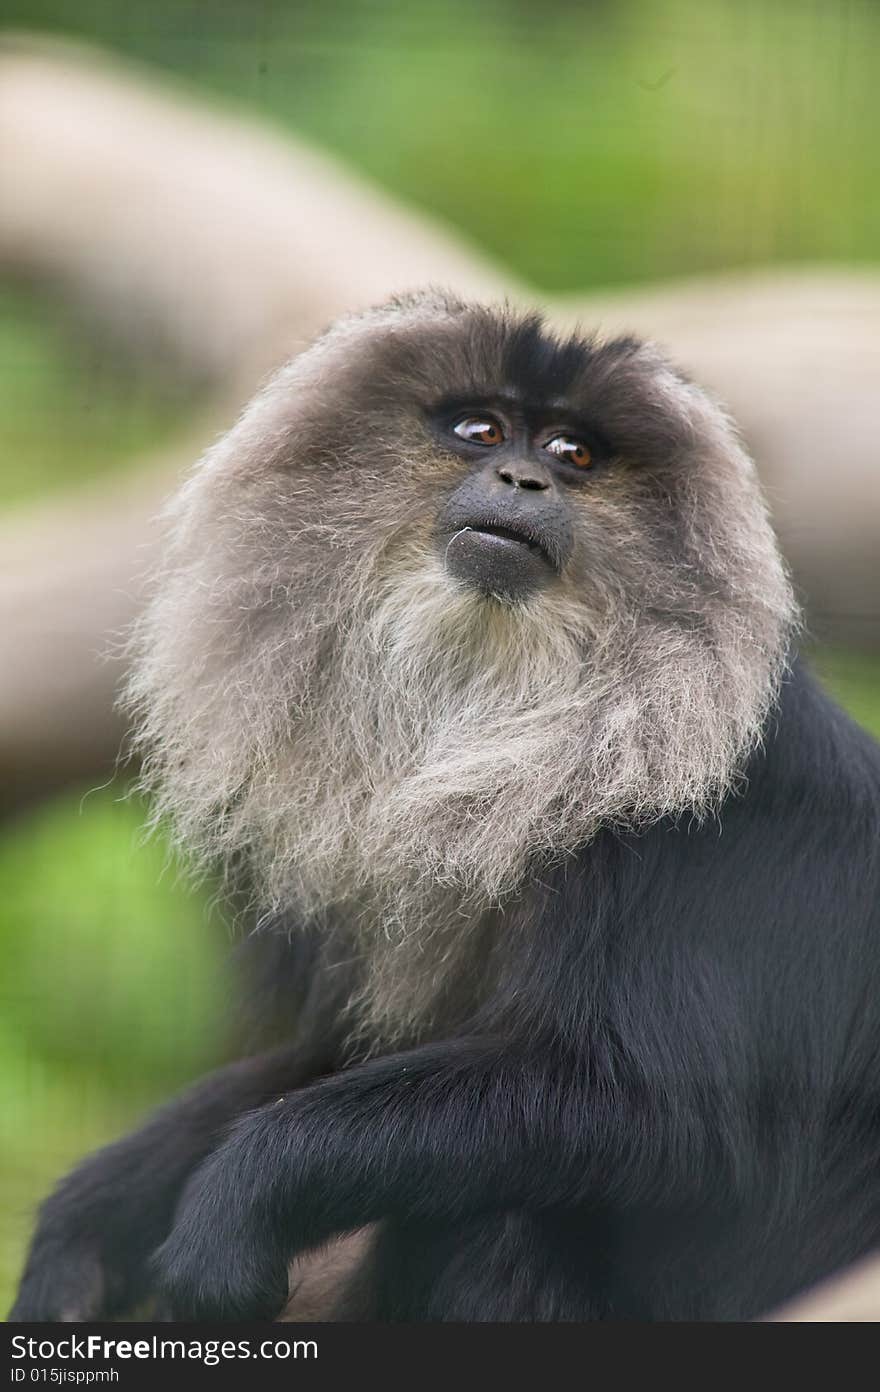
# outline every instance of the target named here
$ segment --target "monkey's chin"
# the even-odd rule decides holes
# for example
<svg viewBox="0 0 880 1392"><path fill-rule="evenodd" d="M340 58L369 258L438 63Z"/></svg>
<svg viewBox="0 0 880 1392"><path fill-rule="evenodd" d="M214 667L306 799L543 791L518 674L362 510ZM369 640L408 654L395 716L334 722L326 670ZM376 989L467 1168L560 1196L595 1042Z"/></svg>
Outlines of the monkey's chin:
<svg viewBox="0 0 880 1392"><path fill-rule="evenodd" d="M453 533L445 548L445 563L448 573L457 581L487 596L510 603L522 603L554 578L555 571L542 549L536 544L509 532L467 527Z"/></svg>

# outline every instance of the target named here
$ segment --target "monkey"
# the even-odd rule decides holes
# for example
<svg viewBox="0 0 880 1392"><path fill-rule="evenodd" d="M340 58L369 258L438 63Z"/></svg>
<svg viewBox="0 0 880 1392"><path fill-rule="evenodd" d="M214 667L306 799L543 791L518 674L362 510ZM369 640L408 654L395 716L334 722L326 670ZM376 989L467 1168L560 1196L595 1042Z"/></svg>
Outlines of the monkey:
<svg viewBox="0 0 880 1392"><path fill-rule="evenodd" d="M381 1321L751 1320L880 1242L880 749L823 692L800 656L801 617L750 457L725 411L650 341L550 331L540 315L426 289L342 319L274 376L184 484L171 509L168 551L137 637L127 701L155 815L198 866L219 866L247 907L242 969L257 984L257 1012L278 1025L273 1046L220 1070L74 1171L44 1203L12 1317L24 1320L109 1318L152 1296L162 1319L274 1320L288 1297L290 1265L340 1234L371 1231L335 1300L334 1318Z"/></svg>

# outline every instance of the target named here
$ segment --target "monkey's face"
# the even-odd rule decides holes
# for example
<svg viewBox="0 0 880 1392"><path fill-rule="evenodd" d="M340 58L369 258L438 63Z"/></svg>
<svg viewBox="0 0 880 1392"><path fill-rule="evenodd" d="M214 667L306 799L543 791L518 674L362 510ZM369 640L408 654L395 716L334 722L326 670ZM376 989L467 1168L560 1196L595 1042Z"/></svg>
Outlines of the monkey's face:
<svg viewBox="0 0 880 1392"><path fill-rule="evenodd" d="M564 407L537 408L501 394L489 401L437 411L434 421L439 447L454 451L467 469L467 475L440 508L437 531L449 575L485 595L514 602L525 600L534 592L560 575L571 556L576 518L567 494L582 482L577 475L594 466L596 447L587 444L583 426L568 426Z"/></svg>
<svg viewBox="0 0 880 1392"><path fill-rule="evenodd" d="M702 812L727 792L760 733L783 663L794 606L750 463L722 412L653 348L631 339L558 341L531 319L427 294L344 321L277 375L200 467L180 496L169 562L145 622L131 693L148 759L147 776L185 841L205 854L249 860L266 901L313 913L341 903L382 921L386 936L431 919L450 891L478 904L510 893L534 860L568 854L606 825L634 825L686 809Z"/></svg>
<svg viewBox="0 0 880 1392"><path fill-rule="evenodd" d="M370 586L377 603L398 582L423 596L430 580L441 604L452 605L462 623L485 623L476 599L495 614L495 624L522 624L525 610L548 616L565 599L566 624L580 624L585 643L609 629L664 617L674 627L699 628L709 609L730 604L744 557L762 528L761 545L772 550L751 468L721 413L650 346L631 339L556 341L537 319L423 297L344 322L283 372L238 429L251 436L212 482L216 502L241 517L243 504L254 506L253 535L242 538L255 560L254 542L271 539L271 559L300 589L303 604L320 588L327 607ZM262 427L261 450L253 448L254 426Z"/></svg>

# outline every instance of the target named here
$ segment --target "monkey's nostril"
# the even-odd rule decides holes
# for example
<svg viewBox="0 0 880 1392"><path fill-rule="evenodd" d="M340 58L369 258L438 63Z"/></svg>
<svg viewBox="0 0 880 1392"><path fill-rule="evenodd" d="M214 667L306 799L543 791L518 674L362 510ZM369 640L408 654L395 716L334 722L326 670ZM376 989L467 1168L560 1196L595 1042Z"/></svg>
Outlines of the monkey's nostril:
<svg viewBox="0 0 880 1392"><path fill-rule="evenodd" d="M542 491L548 488L548 483L539 476L530 472L516 470L506 467L498 467L497 472L498 477L505 483L518 488Z"/></svg>

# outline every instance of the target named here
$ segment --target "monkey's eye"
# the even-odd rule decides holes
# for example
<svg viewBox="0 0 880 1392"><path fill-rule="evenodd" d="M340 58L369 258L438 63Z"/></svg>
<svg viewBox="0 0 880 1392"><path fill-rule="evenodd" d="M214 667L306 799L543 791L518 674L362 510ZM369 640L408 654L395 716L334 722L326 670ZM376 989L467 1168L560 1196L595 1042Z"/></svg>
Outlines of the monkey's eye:
<svg viewBox="0 0 880 1392"><path fill-rule="evenodd" d="M499 423L490 416L469 416L458 421L453 428L457 435L468 442L486 446L493 446L500 445L504 440L504 433Z"/></svg>
<svg viewBox="0 0 880 1392"><path fill-rule="evenodd" d="M592 461L591 452L585 443L577 438L565 435L558 435L549 441L544 448L551 453L565 462L582 469L590 468Z"/></svg>

